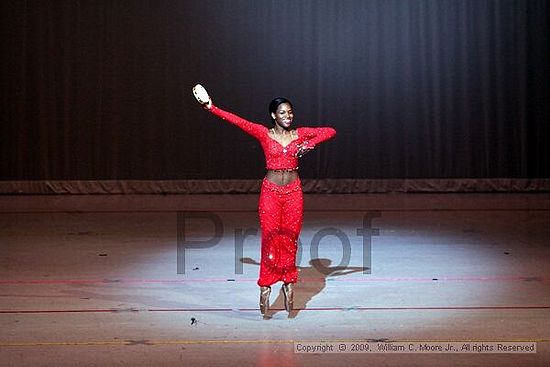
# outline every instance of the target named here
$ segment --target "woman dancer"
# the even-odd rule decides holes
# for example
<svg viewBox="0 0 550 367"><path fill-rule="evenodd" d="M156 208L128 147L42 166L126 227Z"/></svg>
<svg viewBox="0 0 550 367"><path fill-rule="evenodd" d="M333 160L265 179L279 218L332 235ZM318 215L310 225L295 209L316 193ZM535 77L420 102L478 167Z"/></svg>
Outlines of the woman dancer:
<svg viewBox="0 0 550 367"><path fill-rule="evenodd" d="M260 287L260 311L265 316L269 309L269 299L272 285L279 281L284 283L282 288L285 300L285 309L290 312L293 307L293 284L297 282L298 274L296 263L297 244L303 217L303 198L300 180L298 174L298 158L320 143L333 137L336 132L332 127L305 127L291 128L294 116L292 103L285 98L274 98L269 105L269 112L273 126L268 128L261 124L254 123L215 106L202 86L198 85L193 89L197 100L210 112L238 127L258 140L262 147L265 155L267 172L262 184L259 202L259 219L262 233L260 271L257 283Z"/></svg>

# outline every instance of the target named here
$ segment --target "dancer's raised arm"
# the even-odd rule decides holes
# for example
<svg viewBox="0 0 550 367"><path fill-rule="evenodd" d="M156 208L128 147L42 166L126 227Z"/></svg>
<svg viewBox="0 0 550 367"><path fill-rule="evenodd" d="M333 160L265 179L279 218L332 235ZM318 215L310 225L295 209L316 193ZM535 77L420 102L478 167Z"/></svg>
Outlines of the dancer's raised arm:
<svg viewBox="0 0 550 367"><path fill-rule="evenodd" d="M193 88L193 92L198 102L206 109L215 115L223 119L240 128L247 133L254 137L259 138L267 133L267 127L247 120L237 115L222 109L214 105L210 97L204 88L199 84Z"/></svg>

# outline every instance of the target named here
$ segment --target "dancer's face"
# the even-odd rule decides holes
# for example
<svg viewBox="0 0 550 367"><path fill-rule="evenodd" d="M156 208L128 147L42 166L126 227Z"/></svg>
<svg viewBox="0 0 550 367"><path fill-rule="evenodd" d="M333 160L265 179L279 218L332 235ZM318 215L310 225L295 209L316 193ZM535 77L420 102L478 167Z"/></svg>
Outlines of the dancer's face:
<svg viewBox="0 0 550 367"><path fill-rule="evenodd" d="M285 129L289 129L292 123L293 119L293 115L292 106L287 103L281 103L277 108L276 112L272 114L272 118L275 120L276 124L284 128Z"/></svg>

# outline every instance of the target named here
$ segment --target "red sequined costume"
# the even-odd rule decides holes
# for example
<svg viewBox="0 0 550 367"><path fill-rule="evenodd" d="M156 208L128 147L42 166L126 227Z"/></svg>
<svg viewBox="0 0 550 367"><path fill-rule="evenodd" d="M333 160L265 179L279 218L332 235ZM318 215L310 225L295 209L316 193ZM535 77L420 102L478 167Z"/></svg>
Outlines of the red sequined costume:
<svg viewBox="0 0 550 367"><path fill-rule="evenodd" d="M266 179L263 180L259 202L259 213L262 236L260 272L257 284L261 286L270 286L278 281L286 283L296 283L298 276L296 265L296 256L298 237L301 229L303 216L303 196L299 178L286 185L278 185ZM314 148L318 144L331 138L336 134L335 129L328 127L300 127L296 129L298 138L285 146L270 137L268 128L260 124L254 123L212 105L210 111L221 118L237 126L258 140L263 148L266 160L266 169L271 170L298 170L298 159L297 154L300 147Z"/></svg>

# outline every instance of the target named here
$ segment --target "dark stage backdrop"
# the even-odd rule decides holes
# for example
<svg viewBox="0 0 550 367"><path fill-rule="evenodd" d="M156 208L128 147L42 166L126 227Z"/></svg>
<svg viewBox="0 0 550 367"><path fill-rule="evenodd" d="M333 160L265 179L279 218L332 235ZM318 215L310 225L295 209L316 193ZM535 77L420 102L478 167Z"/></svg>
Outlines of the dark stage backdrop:
<svg viewBox="0 0 550 367"><path fill-rule="evenodd" d="M338 131L337 137L303 158L300 166L304 178L525 178L550 177L549 103L549 2L540 0L462 1L458 0L298 1L235 0L228 1L138 0L42 1L2 0L1 7L1 180L146 180L241 179L260 178L264 172L263 154L257 142L236 128L200 109L190 91L196 81L204 84L220 107L269 125L267 106L272 97L283 95L294 101L296 125L333 125Z"/></svg>

